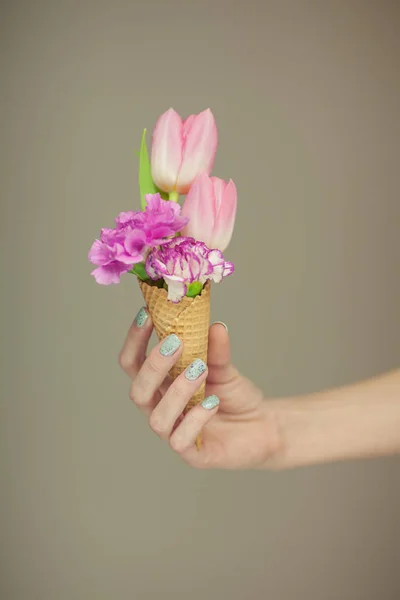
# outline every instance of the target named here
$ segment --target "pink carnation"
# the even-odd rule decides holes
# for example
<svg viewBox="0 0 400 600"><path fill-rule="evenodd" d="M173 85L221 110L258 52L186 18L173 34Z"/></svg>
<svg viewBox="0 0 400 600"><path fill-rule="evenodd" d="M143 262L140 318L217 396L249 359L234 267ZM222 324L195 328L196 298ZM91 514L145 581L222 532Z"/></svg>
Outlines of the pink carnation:
<svg viewBox="0 0 400 600"><path fill-rule="evenodd" d="M159 194L149 195L145 196L147 205L145 211L132 212L132 211L121 213L116 219L117 231L129 229L142 229L145 233L148 246L155 246L164 243L172 236L183 228L189 222L189 217L180 216L181 208L178 203L171 201L164 201Z"/></svg>
<svg viewBox="0 0 400 600"><path fill-rule="evenodd" d="M112 229L101 229L100 240L95 240L89 252L89 260L98 267L92 273L98 283L107 285L114 283L119 283L121 274L128 272L138 263L143 262L151 249L166 242L187 224L189 218L180 216L180 207L176 202L162 200L159 194L146 196L147 206L145 211L135 212L131 211L122 213L116 218L116 227Z"/></svg>
<svg viewBox="0 0 400 600"><path fill-rule="evenodd" d="M217 283L234 272L234 264L226 262L221 251L214 249L210 249L203 243L188 237L180 237L172 240L155 249L148 255L146 263L146 272L152 280L164 279L168 286L168 299L177 304L187 293L188 283L199 282L203 284L209 279Z"/></svg>

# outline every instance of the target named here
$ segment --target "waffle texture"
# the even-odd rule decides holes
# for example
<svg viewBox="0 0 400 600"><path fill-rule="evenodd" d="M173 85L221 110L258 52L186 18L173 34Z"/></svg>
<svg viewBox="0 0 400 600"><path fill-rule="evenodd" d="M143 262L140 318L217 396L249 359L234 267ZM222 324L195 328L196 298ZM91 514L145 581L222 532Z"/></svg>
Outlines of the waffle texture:
<svg viewBox="0 0 400 600"><path fill-rule="evenodd" d="M165 289L149 285L145 282L138 280L147 307L159 339L161 340L172 333L176 334L183 343L183 351L179 359L171 370L169 375L174 379L180 375L196 358L201 358L207 365L208 341L210 314L210 282L206 283L200 295L193 298L184 297L179 303L173 303L167 299L167 293ZM205 395L205 381L186 407L185 412L203 400Z"/></svg>

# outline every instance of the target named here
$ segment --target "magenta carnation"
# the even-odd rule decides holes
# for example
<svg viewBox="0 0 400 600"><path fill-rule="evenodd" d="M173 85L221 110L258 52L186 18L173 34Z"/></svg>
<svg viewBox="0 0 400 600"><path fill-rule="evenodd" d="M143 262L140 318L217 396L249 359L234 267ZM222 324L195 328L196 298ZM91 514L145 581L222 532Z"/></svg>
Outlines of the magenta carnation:
<svg viewBox="0 0 400 600"><path fill-rule="evenodd" d="M203 243L188 237L182 237L171 240L149 253L146 262L146 272L152 280L164 279L168 286L168 299L175 303L179 301L186 295L189 283L198 282L204 284L208 279L218 283L225 277L233 273L235 267L231 262L226 262L221 251L214 249L210 249Z"/></svg>
<svg viewBox="0 0 400 600"><path fill-rule="evenodd" d="M146 196L147 207L145 211L135 212L131 211L122 213L116 218L116 227L112 229L102 229L99 240L95 240L89 252L89 260L98 267L92 273L98 283L107 285L114 283L119 283L121 274L128 272L138 263L143 262L151 249L165 243L188 223L188 218L180 215L180 205L174 202L162 200L159 194Z"/></svg>
<svg viewBox="0 0 400 600"><path fill-rule="evenodd" d="M145 232L148 246L155 246L166 242L172 236L183 228L188 223L189 218L180 215L181 209L180 205L176 202L163 200L159 194L150 194L145 196L147 205L145 211L141 211L135 212L131 211L122 213L116 218L116 223L118 231L129 229L139 229Z"/></svg>

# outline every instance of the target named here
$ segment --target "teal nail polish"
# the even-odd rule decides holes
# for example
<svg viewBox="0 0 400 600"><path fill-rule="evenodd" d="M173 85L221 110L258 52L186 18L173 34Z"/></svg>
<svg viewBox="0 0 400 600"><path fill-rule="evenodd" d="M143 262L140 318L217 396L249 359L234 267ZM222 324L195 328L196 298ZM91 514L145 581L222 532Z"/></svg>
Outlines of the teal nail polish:
<svg viewBox="0 0 400 600"><path fill-rule="evenodd" d="M138 328L142 328L146 322L149 316L145 308L143 307L142 307L137 314L135 318L135 323Z"/></svg>
<svg viewBox="0 0 400 600"><path fill-rule="evenodd" d="M189 381L193 381L202 375L206 370L206 364L200 359L195 359L188 368L187 368L185 372L185 376Z"/></svg>
<svg viewBox="0 0 400 600"><path fill-rule="evenodd" d="M210 395L203 400L201 404L202 407L208 410L212 410L218 406L220 402L219 398L215 395Z"/></svg>
<svg viewBox="0 0 400 600"><path fill-rule="evenodd" d="M171 334L165 338L160 347L160 351L161 355L167 357L173 355L177 350L180 347L181 343L180 339L175 334Z"/></svg>

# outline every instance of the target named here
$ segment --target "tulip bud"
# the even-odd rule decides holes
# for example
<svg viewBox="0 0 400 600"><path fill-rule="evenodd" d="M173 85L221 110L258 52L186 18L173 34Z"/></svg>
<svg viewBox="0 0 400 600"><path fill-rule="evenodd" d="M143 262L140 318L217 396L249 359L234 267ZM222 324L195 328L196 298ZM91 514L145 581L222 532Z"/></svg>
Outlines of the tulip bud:
<svg viewBox="0 0 400 600"><path fill-rule="evenodd" d="M186 194L195 178L200 172L204 171L209 174L212 169L216 152L218 138L216 125L214 117L210 109L204 111L197 115L191 115L184 121L172 108L159 117L153 132L151 156L151 169L154 182L159 189L169 193Z"/></svg>
<svg viewBox="0 0 400 600"><path fill-rule="evenodd" d="M182 216L189 217L189 223L182 229L182 235L190 237L203 242L210 248L214 248L224 251L228 245L232 236L236 214L237 204L237 190L233 181L226 182L216 177L209 177L204 171L195 180L184 202L182 210Z"/></svg>

